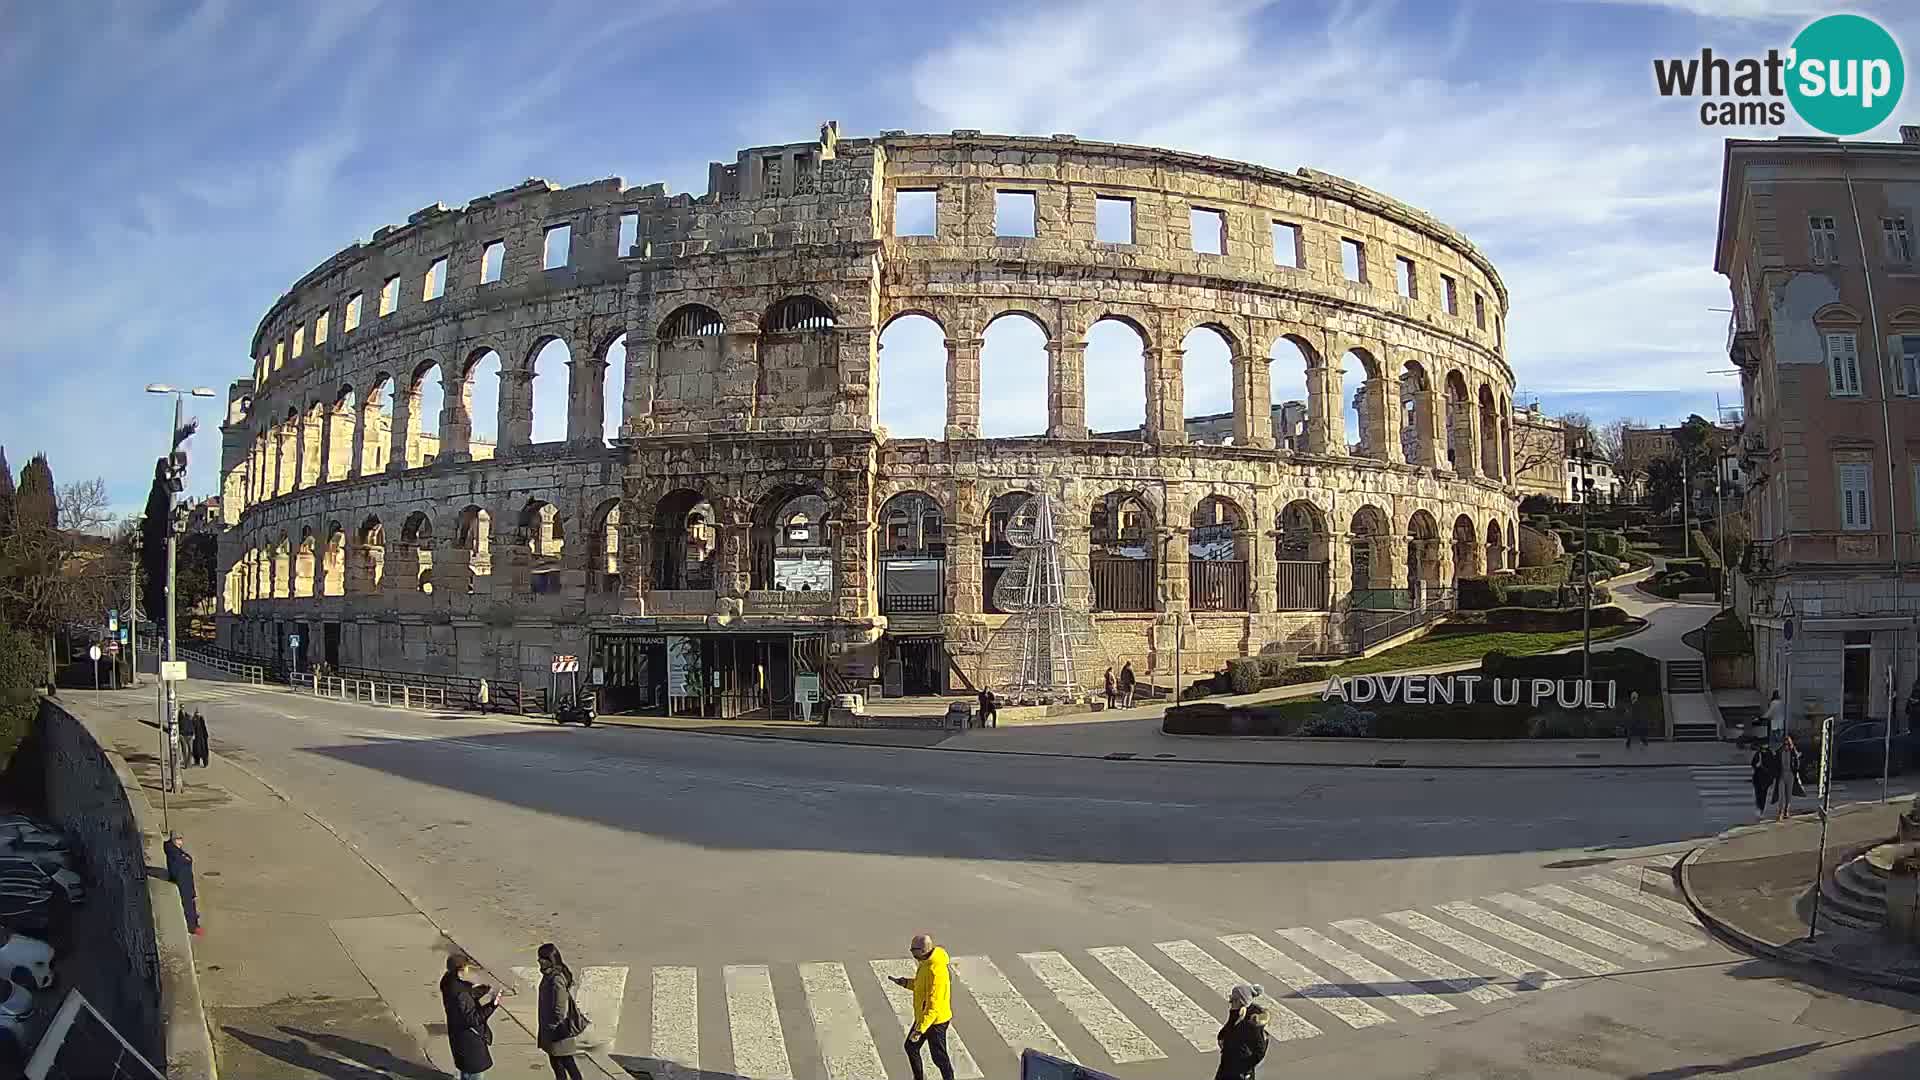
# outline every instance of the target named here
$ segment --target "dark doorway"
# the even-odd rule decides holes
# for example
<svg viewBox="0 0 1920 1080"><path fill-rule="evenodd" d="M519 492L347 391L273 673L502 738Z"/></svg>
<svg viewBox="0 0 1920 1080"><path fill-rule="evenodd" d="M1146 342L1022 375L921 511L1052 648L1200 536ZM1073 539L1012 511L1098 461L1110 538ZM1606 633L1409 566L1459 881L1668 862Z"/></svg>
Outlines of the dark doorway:
<svg viewBox="0 0 1920 1080"><path fill-rule="evenodd" d="M1852 720L1865 719L1871 695L1872 652L1870 632L1853 631L1846 634L1843 650L1842 675L1842 719Z"/></svg>
<svg viewBox="0 0 1920 1080"><path fill-rule="evenodd" d="M340 665L341 639L341 624L334 622L324 624L323 631L324 635L323 658L330 667L337 670Z"/></svg>
<svg viewBox="0 0 1920 1080"><path fill-rule="evenodd" d="M899 693L903 696L924 696L944 693L946 661L943 643L939 638L915 638L895 639L895 646L889 667L898 664L899 680Z"/></svg>
<svg viewBox="0 0 1920 1080"><path fill-rule="evenodd" d="M601 688L599 709L610 714L633 714L659 711L664 705L665 679L665 638L658 636L628 635L602 635L595 638L595 665L603 669L604 681Z"/></svg>

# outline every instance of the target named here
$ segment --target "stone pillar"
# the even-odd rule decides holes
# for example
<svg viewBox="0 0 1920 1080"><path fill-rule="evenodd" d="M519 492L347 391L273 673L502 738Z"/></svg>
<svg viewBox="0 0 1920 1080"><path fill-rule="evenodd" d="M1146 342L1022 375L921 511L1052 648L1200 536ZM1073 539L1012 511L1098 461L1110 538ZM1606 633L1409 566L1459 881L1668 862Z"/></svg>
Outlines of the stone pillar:
<svg viewBox="0 0 1920 1080"><path fill-rule="evenodd" d="M358 420L354 434L352 449L352 477L358 478L383 471L382 467L375 466L378 456L378 420L382 413L376 402L363 402L358 405ZM374 451L369 454L370 446Z"/></svg>
<svg viewBox="0 0 1920 1080"><path fill-rule="evenodd" d="M1401 534L1389 533L1380 538L1384 542L1385 552L1381 553L1379 543L1375 548L1375 569L1386 574L1385 588L1406 588L1409 577L1408 568L1407 537Z"/></svg>
<svg viewBox="0 0 1920 1080"><path fill-rule="evenodd" d="M1276 601L1275 592L1277 588L1273 567L1274 555L1270 544L1261 544L1261 532L1250 525L1243 525L1235 530L1236 553L1247 562L1248 592L1246 610L1251 613L1263 613L1272 610Z"/></svg>
<svg viewBox="0 0 1920 1080"><path fill-rule="evenodd" d="M1457 402L1449 399L1449 444L1454 456L1452 467L1457 475L1469 477L1477 475L1478 442L1476 408L1469 402L1464 400Z"/></svg>
<svg viewBox="0 0 1920 1080"><path fill-rule="evenodd" d="M623 436L631 433L644 422L649 427L656 392L655 377L657 370L657 339L650 337L639 337L630 333L627 340L626 367L623 389L625 399L621 432Z"/></svg>
<svg viewBox="0 0 1920 1080"><path fill-rule="evenodd" d="M869 590L873 524L864 518L829 522L834 562L835 613L841 618L854 619L866 617L872 613L874 590Z"/></svg>
<svg viewBox="0 0 1920 1080"><path fill-rule="evenodd" d="M1352 584L1352 534L1338 530L1328 533L1328 593L1329 609L1333 611L1345 611L1350 599Z"/></svg>
<svg viewBox="0 0 1920 1080"><path fill-rule="evenodd" d="M1154 529L1159 552L1156 562L1156 575L1157 609L1164 612L1178 612L1184 616L1189 604L1189 529L1184 526L1160 526Z"/></svg>
<svg viewBox="0 0 1920 1080"><path fill-rule="evenodd" d="M1269 449L1275 445L1272 421L1270 362L1268 357L1248 355L1234 357L1236 416L1235 445ZM1243 432L1241 418L1242 414L1245 418Z"/></svg>
<svg viewBox="0 0 1920 1080"><path fill-rule="evenodd" d="M292 489L296 491L312 485L312 474L308 467L308 457L317 449L316 440L310 433L311 425L306 414L301 414L293 421L294 453L292 475Z"/></svg>
<svg viewBox="0 0 1920 1080"><path fill-rule="evenodd" d="M1384 376L1371 380L1375 392L1369 396L1369 403L1378 413L1379 442L1375 444L1378 458L1390 463L1404 463L1405 455L1401 439L1402 409L1398 380Z"/></svg>
<svg viewBox="0 0 1920 1080"><path fill-rule="evenodd" d="M1434 468L1445 461L1445 444L1440 419L1440 395L1431 388L1415 392L1414 422L1416 459L1410 463Z"/></svg>
<svg viewBox="0 0 1920 1080"><path fill-rule="evenodd" d="M945 438L949 440L980 438L980 361L983 339L976 337L965 339L946 339L947 361L947 417Z"/></svg>
<svg viewBox="0 0 1920 1080"><path fill-rule="evenodd" d="M983 524L974 506L975 486L973 481L956 481L953 517L945 524L947 608L950 613L978 616L984 612Z"/></svg>
<svg viewBox="0 0 1920 1080"><path fill-rule="evenodd" d="M1055 439L1082 439L1087 438L1085 380L1085 343L1056 341L1048 343L1048 437Z"/></svg>
<svg viewBox="0 0 1920 1080"><path fill-rule="evenodd" d="M449 377L442 371L443 403L438 422L440 440L437 461L470 461L472 433L471 398L471 378Z"/></svg>
<svg viewBox="0 0 1920 1080"><path fill-rule="evenodd" d="M1490 415L1493 411L1483 405L1475 409L1481 458L1479 463L1482 475L1499 480L1502 475L1499 424L1498 415Z"/></svg>
<svg viewBox="0 0 1920 1080"><path fill-rule="evenodd" d="M499 409L497 429L499 451L526 446L532 441L533 373L530 369L502 367L500 373Z"/></svg>
<svg viewBox="0 0 1920 1080"><path fill-rule="evenodd" d="M605 392L605 374L609 365L605 357L586 355L569 361L569 389L568 438L569 442L601 443L607 435L604 429Z"/></svg>
<svg viewBox="0 0 1920 1080"><path fill-rule="evenodd" d="M412 466L412 453L417 443L417 423L414 412L418 405L418 396L413 393L402 392L396 387L385 472L396 473L404 471Z"/></svg>
<svg viewBox="0 0 1920 1080"><path fill-rule="evenodd" d="M759 384L758 328L726 331L719 340L720 356L714 405L720 413L737 419L742 426L754 416Z"/></svg>
<svg viewBox="0 0 1920 1080"><path fill-rule="evenodd" d="M283 425L275 430L275 452L276 456L275 495L285 495L295 490L295 477L297 465L295 440L296 434L291 426Z"/></svg>
<svg viewBox="0 0 1920 1080"><path fill-rule="evenodd" d="M718 527L714 575L716 592L720 597L743 598L752 586L752 558L750 518L743 514L734 516Z"/></svg>
<svg viewBox="0 0 1920 1080"><path fill-rule="evenodd" d="M1454 568L1451 545L1444 541L1435 541L1436 551L1438 588L1452 588L1454 581Z"/></svg>
<svg viewBox="0 0 1920 1080"><path fill-rule="evenodd" d="M1308 396L1306 426L1307 453L1343 457L1348 452L1344 421L1343 396L1341 374L1338 368L1323 362L1308 366L1306 373L1307 392Z"/></svg>
<svg viewBox="0 0 1920 1080"><path fill-rule="evenodd" d="M1146 364L1146 410L1145 441L1157 445L1172 446L1183 445L1188 441L1184 421L1184 393L1181 364L1183 353L1182 348L1161 346L1146 350L1144 356Z"/></svg>
<svg viewBox="0 0 1920 1080"><path fill-rule="evenodd" d="M434 596L460 598L474 591L475 577L472 572L471 554L466 545L455 536L437 540L432 556Z"/></svg>

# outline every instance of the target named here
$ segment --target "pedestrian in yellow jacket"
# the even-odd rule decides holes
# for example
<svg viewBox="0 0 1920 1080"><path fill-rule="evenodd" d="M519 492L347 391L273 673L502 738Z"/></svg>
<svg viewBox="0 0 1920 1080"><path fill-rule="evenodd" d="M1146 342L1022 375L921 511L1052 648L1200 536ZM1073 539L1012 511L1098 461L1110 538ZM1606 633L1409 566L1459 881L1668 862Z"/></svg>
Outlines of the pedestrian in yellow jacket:
<svg viewBox="0 0 1920 1080"><path fill-rule="evenodd" d="M893 982L913 992L913 1022L906 1035L905 1048L915 1080L925 1080L920 1049L923 1043L930 1046L933 1061L943 1080L954 1080L954 1072L946 1044L947 1031L952 1018L950 958L945 950L935 945L930 934L921 933L914 936L910 944L910 952L919 965L913 978L895 977Z"/></svg>

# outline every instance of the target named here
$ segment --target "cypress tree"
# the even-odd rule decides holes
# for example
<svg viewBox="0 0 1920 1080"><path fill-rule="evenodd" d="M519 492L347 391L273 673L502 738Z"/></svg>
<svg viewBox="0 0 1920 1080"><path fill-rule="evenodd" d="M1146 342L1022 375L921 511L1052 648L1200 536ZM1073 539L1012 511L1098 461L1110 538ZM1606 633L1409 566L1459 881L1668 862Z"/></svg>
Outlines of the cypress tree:
<svg viewBox="0 0 1920 1080"><path fill-rule="evenodd" d="M23 470L14 500L14 524L20 530L51 531L57 526L57 506L53 475L47 457L42 453L34 456Z"/></svg>
<svg viewBox="0 0 1920 1080"><path fill-rule="evenodd" d="M0 536L4 536L11 530L16 498L15 482L6 458L4 447L0 447Z"/></svg>

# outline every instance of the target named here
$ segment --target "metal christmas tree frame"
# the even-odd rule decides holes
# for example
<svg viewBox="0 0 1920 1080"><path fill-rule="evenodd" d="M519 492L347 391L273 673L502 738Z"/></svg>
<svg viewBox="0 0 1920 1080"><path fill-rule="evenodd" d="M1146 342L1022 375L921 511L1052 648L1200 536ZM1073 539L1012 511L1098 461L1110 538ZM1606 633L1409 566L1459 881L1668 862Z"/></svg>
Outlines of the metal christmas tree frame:
<svg viewBox="0 0 1920 1080"><path fill-rule="evenodd" d="M1078 702L1089 698L1109 661L1091 616L1091 586L1087 568L1064 552L1056 529L1053 500L1046 494L1035 494L1014 513L1006 526L1005 541L1019 552L993 589L995 605L1010 616L986 641L983 684L1005 700L1016 703L1053 704Z"/></svg>

